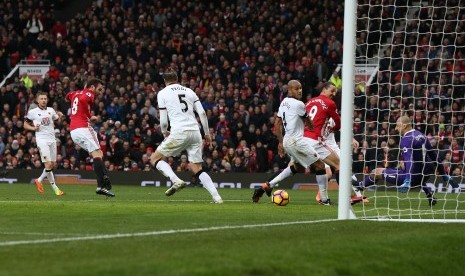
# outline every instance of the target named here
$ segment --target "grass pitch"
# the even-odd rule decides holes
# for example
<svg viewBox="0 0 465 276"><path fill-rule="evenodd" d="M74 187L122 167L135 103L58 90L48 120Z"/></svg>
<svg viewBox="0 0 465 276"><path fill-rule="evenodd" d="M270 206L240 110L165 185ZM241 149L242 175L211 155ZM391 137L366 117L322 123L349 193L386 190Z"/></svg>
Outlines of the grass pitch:
<svg viewBox="0 0 465 276"><path fill-rule="evenodd" d="M66 194L61 197L55 196L48 185L44 194L38 194L34 185L0 185L0 275L436 275L445 271L451 274L463 274L460 258L465 255L465 226L461 224L375 222L371 221L335 221L337 214L337 206L320 206L315 203L313 192L289 190L290 204L284 208L272 205L266 195L259 204L251 204L251 189L219 189L225 201L222 205L212 204L207 191L200 188L187 188L169 198L164 195L165 188L126 186L115 186L113 190L117 196L111 199L96 195L94 186L61 186Z"/></svg>

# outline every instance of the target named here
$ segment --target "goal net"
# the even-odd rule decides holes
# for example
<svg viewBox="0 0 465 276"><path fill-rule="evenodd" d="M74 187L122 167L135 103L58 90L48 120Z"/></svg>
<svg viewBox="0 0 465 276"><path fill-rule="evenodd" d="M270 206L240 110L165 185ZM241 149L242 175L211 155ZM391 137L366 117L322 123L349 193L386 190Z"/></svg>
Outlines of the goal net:
<svg viewBox="0 0 465 276"><path fill-rule="evenodd" d="M421 187L420 183L412 183L409 191L405 193L400 192L397 184L392 184L382 178L364 190L366 200L353 206L353 211L358 218L370 218L396 220L465 220L465 187L464 183L465 82L465 1L455 0L432 0L426 1L404 0L359 0L357 6L356 27L356 68L377 66L378 70L375 78L368 84L364 78L355 78L354 101L354 138L359 141L361 147L353 152L353 172L359 181L366 179L375 168L385 168L384 172L389 172L388 168L405 168L401 155L406 148L399 148L400 136L396 130L396 121L401 116L409 116L414 128L424 134L438 154L437 160L460 186L462 189L453 189L435 169L430 176L424 175L424 184L428 189ZM426 197L429 188L434 194L435 200Z"/></svg>

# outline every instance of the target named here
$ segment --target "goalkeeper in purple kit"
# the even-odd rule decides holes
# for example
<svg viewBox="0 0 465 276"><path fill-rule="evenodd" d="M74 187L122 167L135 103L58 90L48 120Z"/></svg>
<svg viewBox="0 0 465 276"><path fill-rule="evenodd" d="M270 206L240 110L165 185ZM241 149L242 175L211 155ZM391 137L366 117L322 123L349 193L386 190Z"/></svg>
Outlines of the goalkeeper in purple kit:
<svg viewBox="0 0 465 276"><path fill-rule="evenodd" d="M405 167L396 169L390 168L375 168L372 173L357 185L363 188L373 185L379 179L383 178L386 182L397 185L399 192L405 193L409 191L410 187L421 186L426 195L430 205L434 205L438 202L434 197L431 188L427 187L425 183L431 175L435 175L436 167L445 182L449 184L454 188L460 187L445 171L443 165L437 161L437 153L432 147L429 141L423 133L412 128L411 118L403 116L397 120L396 129L401 136L400 145L400 149Z"/></svg>

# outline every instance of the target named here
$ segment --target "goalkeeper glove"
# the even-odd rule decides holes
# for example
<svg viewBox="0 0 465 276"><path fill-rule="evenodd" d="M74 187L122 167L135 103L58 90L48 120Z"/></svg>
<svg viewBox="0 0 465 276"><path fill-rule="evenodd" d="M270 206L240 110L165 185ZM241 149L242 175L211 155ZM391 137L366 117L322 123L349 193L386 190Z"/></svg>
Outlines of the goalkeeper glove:
<svg viewBox="0 0 465 276"><path fill-rule="evenodd" d="M445 182L451 185L451 187L455 189L455 188L459 188L459 186L453 179L450 175L443 175L442 177Z"/></svg>
<svg viewBox="0 0 465 276"><path fill-rule="evenodd" d="M398 187L398 191L402 193L407 193L409 191L411 184L411 180L408 178L404 180L403 184Z"/></svg>

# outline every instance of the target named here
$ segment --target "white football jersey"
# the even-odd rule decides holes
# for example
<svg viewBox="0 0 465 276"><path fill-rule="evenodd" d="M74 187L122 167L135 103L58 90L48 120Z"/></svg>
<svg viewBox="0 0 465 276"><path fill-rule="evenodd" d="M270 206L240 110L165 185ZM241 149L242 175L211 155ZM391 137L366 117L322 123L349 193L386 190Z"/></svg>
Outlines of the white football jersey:
<svg viewBox="0 0 465 276"><path fill-rule="evenodd" d="M179 84L171 84L160 91L157 96L158 105L159 109L166 109L171 127L170 132L182 132L186 130L199 130L200 128L194 113L194 103L200 100L194 91Z"/></svg>
<svg viewBox="0 0 465 276"><path fill-rule="evenodd" d="M294 98L286 97L281 103L278 112L277 116L281 118L282 120L285 131L285 138L291 137L291 136L295 137L299 137L303 136L304 132L304 121L302 117L306 116L306 111L305 104L301 101Z"/></svg>
<svg viewBox="0 0 465 276"><path fill-rule="evenodd" d="M40 125L39 129L35 133L37 139L41 139L55 141L54 123L54 119L58 119L58 116L54 109L50 107L45 108L47 109L42 109L38 107L29 110L25 118L32 121L32 125L37 126L35 125Z"/></svg>

